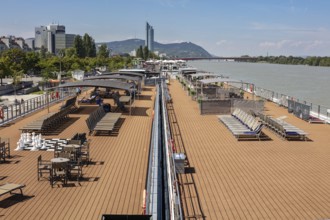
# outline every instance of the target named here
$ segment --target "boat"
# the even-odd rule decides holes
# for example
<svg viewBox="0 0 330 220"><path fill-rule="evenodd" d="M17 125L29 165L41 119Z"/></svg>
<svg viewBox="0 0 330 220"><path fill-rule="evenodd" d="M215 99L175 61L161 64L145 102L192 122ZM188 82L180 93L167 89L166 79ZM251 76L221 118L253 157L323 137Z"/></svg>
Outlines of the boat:
<svg viewBox="0 0 330 220"><path fill-rule="evenodd" d="M303 130L308 134L306 140L287 140L269 128L264 128L263 132L270 138L266 140L238 140L224 124L220 122L216 114L201 114L202 105L215 99L192 99L196 94L188 93L188 86L184 86L175 78L170 78L170 85L163 84L149 85L143 88L140 97L134 100L131 115L124 113L119 127L112 135L88 136L91 141L91 164L83 167L83 179L78 185L75 181L66 186L61 185L51 188L48 180L38 181L36 177L36 162L39 155L48 160L52 158L54 152L42 151L13 151L8 163L0 164L2 181L25 183L24 196L11 198L9 194L1 198L0 203L4 208L0 210L0 215L8 219L97 219L120 215L133 218L159 219L162 215L169 219L259 219L323 219L330 215L327 202L329 189L328 148L330 128L328 124L311 124L288 112L288 109L271 101L264 101L264 107L267 115L280 119ZM85 121L97 105L82 106L75 112L71 114L65 123L46 138L70 138L76 133L87 133ZM9 136L11 149L15 148L20 135L19 127L39 118L47 113L46 108L1 129L1 136ZM262 98L246 91L238 101L257 101ZM57 111L61 103L51 106L50 111ZM222 77L225 87L230 79ZM104 101L114 106L113 100L105 99ZM208 85L209 89L215 86Z"/></svg>

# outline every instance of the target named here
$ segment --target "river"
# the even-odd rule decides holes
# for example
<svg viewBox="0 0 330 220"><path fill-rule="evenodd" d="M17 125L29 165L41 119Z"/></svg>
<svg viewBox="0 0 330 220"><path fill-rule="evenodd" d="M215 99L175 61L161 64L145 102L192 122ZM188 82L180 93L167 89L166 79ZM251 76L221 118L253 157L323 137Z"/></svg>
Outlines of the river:
<svg viewBox="0 0 330 220"><path fill-rule="evenodd" d="M203 70L228 76L233 79L242 80L242 81L252 83L259 87L270 90L296 98L302 101L306 101L308 103L313 103L313 105L320 105L324 108L330 108L330 67L316 67L301 65L283 65L277 64L255 63L215 61L189 61L188 65L198 68L199 70Z"/></svg>

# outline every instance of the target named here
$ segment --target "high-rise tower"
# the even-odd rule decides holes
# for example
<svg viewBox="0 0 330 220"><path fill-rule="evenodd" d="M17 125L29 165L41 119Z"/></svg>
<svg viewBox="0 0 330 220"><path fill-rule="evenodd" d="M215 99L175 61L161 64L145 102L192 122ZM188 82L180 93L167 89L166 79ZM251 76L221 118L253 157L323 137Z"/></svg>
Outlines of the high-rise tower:
<svg viewBox="0 0 330 220"><path fill-rule="evenodd" d="M147 22L146 25L146 35L145 46L147 46L149 50L150 51L154 51L154 30L152 26Z"/></svg>

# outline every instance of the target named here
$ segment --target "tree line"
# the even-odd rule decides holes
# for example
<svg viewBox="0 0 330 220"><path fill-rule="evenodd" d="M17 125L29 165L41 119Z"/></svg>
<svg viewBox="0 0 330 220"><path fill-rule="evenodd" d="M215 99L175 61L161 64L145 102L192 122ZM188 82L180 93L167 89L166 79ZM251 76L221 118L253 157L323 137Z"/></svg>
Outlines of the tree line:
<svg viewBox="0 0 330 220"><path fill-rule="evenodd" d="M41 50L37 52L37 51L26 52L16 48L11 49L4 51L0 54L0 73L1 85L2 83L2 78L11 77L14 79L14 83L25 74L29 74L42 77L45 79L57 78L57 72L68 72L79 69L89 72L90 71L97 67L106 66L111 71L117 70L121 68L132 66L132 57L123 57L119 56L109 57L109 50L105 44L100 46L98 52L97 52L94 39L86 33L83 37L79 36L79 35L74 38L74 47L57 51L57 55L47 52L45 48L41 48Z"/></svg>
<svg viewBox="0 0 330 220"><path fill-rule="evenodd" d="M142 58L144 60L148 60L150 58L155 59L159 59L159 58L156 54L149 50L147 46L143 47L142 46L141 44L138 49L136 51L136 57L138 58Z"/></svg>
<svg viewBox="0 0 330 220"><path fill-rule="evenodd" d="M319 66L330 66L330 57L326 57L310 56L305 58L301 57L287 56L268 56L266 57L260 56L255 59L255 62L262 62L278 64L285 64L300 65Z"/></svg>

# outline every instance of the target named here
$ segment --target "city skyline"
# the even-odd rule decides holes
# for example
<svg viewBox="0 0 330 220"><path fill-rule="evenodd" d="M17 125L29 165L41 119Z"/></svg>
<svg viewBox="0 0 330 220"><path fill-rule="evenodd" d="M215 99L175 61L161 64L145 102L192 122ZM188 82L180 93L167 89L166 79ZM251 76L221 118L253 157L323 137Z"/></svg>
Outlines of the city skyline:
<svg viewBox="0 0 330 220"><path fill-rule="evenodd" d="M122 1L108 0L101 0L97 2L73 0L69 1L59 0L54 4L50 1L32 0L28 1L18 0L4 0L0 3L4 9L0 15L0 35L12 35L25 38L34 37L34 28L38 26L53 23L64 25L69 33L82 35L87 32L98 42L116 41L134 38L145 39L145 21L151 22L157 31L157 35L154 40L161 43L192 42L201 46L213 55L224 56L239 56L243 55L260 56L272 55L315 56L330 56L330 24L328 24L329 16L327 11L330 7L330 1L292 0L265 1L257 0L244 1L236 0L232 1L212 0L201 1L195 0L126 0Z"/></svg>

